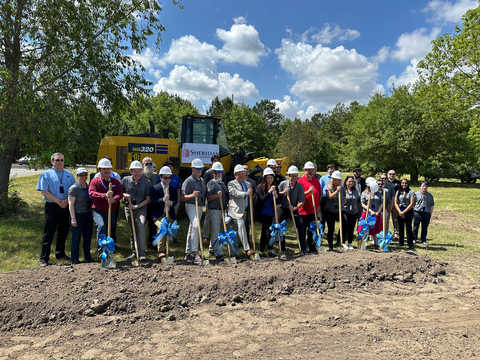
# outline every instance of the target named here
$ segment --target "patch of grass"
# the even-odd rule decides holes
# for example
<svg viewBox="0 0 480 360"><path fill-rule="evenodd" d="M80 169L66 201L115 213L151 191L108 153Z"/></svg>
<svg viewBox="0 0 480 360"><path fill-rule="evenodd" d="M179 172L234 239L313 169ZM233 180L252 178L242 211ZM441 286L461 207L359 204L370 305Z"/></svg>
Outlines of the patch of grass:
<svg viewBox="0 0 480 360"><path fill-rule="evenodd" d="M445 181L430 186L430 191L434 196L436 204L428 235L429 243L429 248L419 247L417 252L445 260L473 255L480 256L480 220L477 215L480 210L480 186L475 184L464 185L453 181ZM35 190L38 176L18 178L14 180L14 188L26 203L18 213L5 218L0 218L0 272L38 267L39 263L39 257L44 224L44 203L39 192ZM116 256L118 260L123 260L131 253L130 244L130 230L125 220L123 209L120 209L117 230L117 247ZM185 249L185 240L188 229L188 223L184 218L180 223L180 229L177 242L170 246L170 253L178 259L183 258ZM298 247L295 236L293 224L289 223L287 234L287 248L291 251L297 251ZM256 223L255 230L258 250L261 229L260 224ZM54 241L52 245L52 254L50 260L52 264L60 263L54 257ZM95 258L96 239L92 239L92 254ZM67 239L66 249L68 254L70 247L70 234ZM149 250L147 256L154 257L155 253ZM204 252L206 257L208 249L206 245ZM396 251L396 246L392 246L392 250Z"/></svg>

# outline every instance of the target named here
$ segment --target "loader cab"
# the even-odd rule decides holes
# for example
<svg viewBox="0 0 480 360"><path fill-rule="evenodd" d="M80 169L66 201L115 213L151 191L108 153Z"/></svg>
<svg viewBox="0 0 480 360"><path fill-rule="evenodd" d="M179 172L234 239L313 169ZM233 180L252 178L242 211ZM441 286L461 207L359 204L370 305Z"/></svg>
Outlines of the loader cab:
<svg viewBox="0 0 480 360"><path fill-rule="evenodd" d="M180 169L181 177L190 173L190 163L193 157L199 157L207 164L206 167L210 167L210 158L214 153L218 153L225 170L225 172L229 172L231 167L231 157L224 129L220 119L212 116L194 115L187 115L182 118L181 140L180 149Z"/></svg>

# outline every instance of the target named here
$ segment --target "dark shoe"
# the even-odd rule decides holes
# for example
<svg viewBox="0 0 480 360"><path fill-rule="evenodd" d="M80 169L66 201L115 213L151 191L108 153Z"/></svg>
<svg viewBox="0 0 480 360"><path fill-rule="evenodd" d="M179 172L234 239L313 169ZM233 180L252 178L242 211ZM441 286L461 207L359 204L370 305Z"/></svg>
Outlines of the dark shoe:
<svg viewBox="0 0 480 360"><path fill-rule="evenodd" d="M87 258L83 261L86 263L91 263L95 261L90 257L91 258Z"/></svg>
<svg viewBox="0 0 480 360"><path fill-rule="evenodd" d="M75 265L81 263L77 260L72 260L72 265Z"/></svg>
<svg viewBox="0 0 480 360"><path fill-rule="evenodd" d="M224 258L222 255L218 255L220 256L216 256L216 262L219 263L223 262Z"/></svg>
<svg viewBox="0 0 480 360"><path fill-rule="evenodd" d="M56 255L56 259L60 260L64 260L69 261L72 259L65 254L59 254L61 255Z"/></svg>
<svg viewBox="0 0 480 360"><path fill-rule="evenodd" d="M276 257L279 255L273 250L269 250L268 252L268 256L271 257Z"/></svg>
<svg viewBox="0 0 480 360"><path fill-rule="evenodd" d="M415 246L413 245L409 245L408 248L410 250L414 250L415 248Z"/></svg>
<svg viewBox="0 0 480 360"><path fill-rule="evenodd" d="M40 260L40 267L44 267L48 266L48 262L47 262L44 260Z"/></svg>

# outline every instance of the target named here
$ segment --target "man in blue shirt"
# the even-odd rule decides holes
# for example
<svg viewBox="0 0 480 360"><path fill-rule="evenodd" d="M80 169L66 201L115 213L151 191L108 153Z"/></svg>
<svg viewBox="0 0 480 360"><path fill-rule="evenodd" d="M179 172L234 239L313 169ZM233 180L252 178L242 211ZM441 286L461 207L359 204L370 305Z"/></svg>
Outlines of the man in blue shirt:
<svg viewBox="0 0 480 360"><path fill-rule="evenodd" d="M321 188L321 197L320 201L321 217L321 222L324 227L324 231L325 229L325 220L323 215L324 213L324 209L326 204L327 196L326 191L330 182L332 174L336 169L335 165L334 164L330 164L328 165L327 166L327 174L323 175L319 180Z"/></svg>
<svg viewBox="0 0 480 360"><path fill-rule="evenodd" d="M40 265L44 266L48 265L51 244L56 231L57 233L55 255L57 259L71 260L65 253L65 244L69 229L70 223L68 204L68 196L69 188L76 182L72 173L64 169L64 155L60 153L54 153L51 157L52 168L42 173L37 184L37 190L41 192L45 201L45 219L46 219L42 241L42 248L40 258Z"/></svg>

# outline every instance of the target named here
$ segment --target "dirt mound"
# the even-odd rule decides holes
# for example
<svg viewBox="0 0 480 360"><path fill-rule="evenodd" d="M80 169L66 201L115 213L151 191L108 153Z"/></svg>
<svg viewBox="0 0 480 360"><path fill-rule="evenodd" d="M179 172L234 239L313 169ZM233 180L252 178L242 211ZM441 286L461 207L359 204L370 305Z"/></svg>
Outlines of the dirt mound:
<svg viewBox="0 0 480 360"><path fill-rule="evenodd" d="M437 262L426 257L407 253L383 253L355 251L343 254L330 253L319 256L307 256L284 262L272 259L258 262L246 261L233 266L222 265L203 267L182 265L168 266L152 263L137 269L126 265L114 270L103 270L98 263L73 266L54 266L4 274L0 276L0 331L28 329L51 326L58 327L100 314L104 316L116 315L115 322L131 322L166 319L173 320L187 317L190 310L201 304L214 303L219 307L246 302L255 302L264 300L275 301L281 296L335 291L339 292L354 291L360 288L376 286L382 282L389 281L421 284L441 281L438 276L445 275L446 264Z"/></svg>

